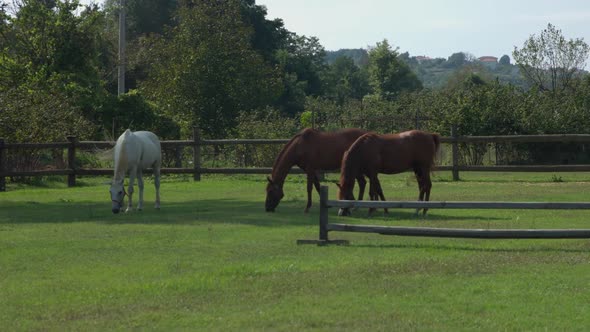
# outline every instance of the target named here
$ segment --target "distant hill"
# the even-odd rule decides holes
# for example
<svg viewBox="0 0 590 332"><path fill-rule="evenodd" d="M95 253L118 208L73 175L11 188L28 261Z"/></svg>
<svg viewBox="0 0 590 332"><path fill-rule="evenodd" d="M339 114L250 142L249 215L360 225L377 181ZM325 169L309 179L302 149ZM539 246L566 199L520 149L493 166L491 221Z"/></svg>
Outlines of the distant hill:
<svg viewBox="0 0 590 332"><path fill-rule="evenodd" d="M444 87L450 78L458 71L468 67L475 71L481 76L487 79L498 79L501 83L511 84L522 87L526 87L526 83L521 77L518 66L511 64L509 60L504 59L500 62L494 57L482 57L478 59L460 52L452 55L448 59L440 58L430 58L426 56L410 56L407 52L399 55L400 59L407 63L416 74L426 88L430 88L435 89ZM364 49L342 49L337 51L327 51L325 60L329 64L333 63L337 57L346 56L352 59L357 66L362 67L368 63L368 52Z"/></svg>
<svg viewBox="0 0 590 332"><path fill-rule="evenodd" d="M325 58L327 63L331 64L338 58L342 56L346 56L352 59L356 65L360 67L364 66L368 64L368 52L364 49L341 49L337 51L327 51L326 58Z"/></svg>

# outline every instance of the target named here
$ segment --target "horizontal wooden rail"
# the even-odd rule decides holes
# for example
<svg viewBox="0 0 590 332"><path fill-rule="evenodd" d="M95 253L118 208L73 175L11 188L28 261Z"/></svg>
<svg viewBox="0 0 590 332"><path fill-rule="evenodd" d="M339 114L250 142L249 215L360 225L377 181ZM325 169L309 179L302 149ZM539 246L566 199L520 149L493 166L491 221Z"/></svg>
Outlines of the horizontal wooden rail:
<svg viewBox="0 0 590 332"><path fill-rule="evenodd" d="M0 176L6 177L13 176L40 176L63 175L68 175L73 174L85 176L113 175L114 170L110 168L95 168L91 169L83 168L77 168L75 171L70 169L51 169L39 170L17 171L4 171L0 172ZM198 169L190 168L161 168L161 174L196 174L194 173L204 174L270 174L273 168L202 168ZM289 173L292 174L304 174L303 170L296 168L292 168ZM147 175L152 173L152 169L147 169L142 172ZM327 171L324 173L336 173L339 171L335 170L333 171Z"/></svg>
<svg viewBox="0 0 590 332"><path fill-rule="evenodd" d="M333 207L350 208L358 207L365 208L442 208L467 209L590 209L590 203L580 202L442 202L432 201L428 202L416 201L362 201L328 200L328 186L322 186L320 191L319 240L298 240L297 244L314 244L323 245L332 243L341 244L347 244L346 240L330 241L327 235L331 231L373 233L388 235L436 237L471 238L502 239L571 239L590 238L590 229L467 229L416 227L388 226L333 223L328 222L329 217L328 210Z"/></svg>
<svg viewBox="0 0 590 332"><path fill-rule="evenodd" d="M553 209L590 209L590 203L582 202L486 202L482 201L472 202L466 201L462 202L430 201L363 201L341 200L328 200L326 204L330 207L341 208L419 208L462 209Z"/></svg>
<svg viewBox="0 0 590 332"><path fill-rule="evenodd" d="M562 143L567 142L590 143L590 134L555 134L553 135L508 135L486 136L468 136L446 137L441 137L441 142L446 143L451 143L455 142L462 143Z"/></svg>
<svg viewBox="0 0 590 332"><path fill-rule="evenodd" d="M190 140L173 140L161 141L162 147L193 146L196 145L212 145L263 145L284 144L288 142L288 139L220 139L216 140L202 140L198 142ZM54 142L52 143L5 143L3 148L10 149L40 149L63 148L69 147L72 144L68 142ZM108 149L115 146L116 142L112 141L80 141L76 143L76 147L83 149L92 149L96 148L101 149Z"/></svg>
<svg viewBox="0 0 590 332"><path fill-rule="evenodd" d="M459 166L457 170L464 171L506 172L590 172L590 165L542 165L540 166ZM273 168L202 168L198 169L192 168L162 168L162 174L192 174L196 173L205 174L270 174ZM74 172L68 169L45 169L43 170L13 171L0 171L0 176L38 176L61 175L67 175ZM113 169L93 169L77 168L75 172L80 175L104 175L113 172ZM451 171L453 166L437 166L435 171ZM305 174L302 170L295 167L291 169L290 174ZM337 174L339 170L333 170L329 171L324 171L324 173L331 174ZM151 173L149 169L143 173Z"/></svg>
<svg viewBox="0 0 590 332"><path fill-rule="evenodd" d="M115 146L115 141L77 141L75 137L68 137L69 142L38 143L9 143L0 138L0 191L5 190L5 177L12 176L34 176L67 175L69 184L75 184L75 177L79 175L108 175L113 169L81 169L75 168L75 158L77 150L92 151L103 149L110 149ZM442 142L452 144L452 166L436 166L437 171L453 171L453 180L459 180L459 171L513 172L590 172L590 165L515 165L475 166L459 165L458 143L530 143L567 142L590 143L590 134L575 134L541 135L457 136L457 129L453 128L453 136L440 138ZM289 139L202 139L197 128L195 128L192 140L177 140L161 141L162 149L176 149L176 168L161 169L163 174L193 174L194 180L199 180L201 174L271 174L271 168L202 168L201 151L202 146L237 145L258 145L281 144L288 143ZM22 170L7 169L8 151L15 149L68 149L68 169ZM182 168L182 154L179 148L190 147L193 151L193 164L191 168ZM290 173L299 174L304 173L299 169L293 169Z"/></svg>
<svg viewBox="0 0 590 332"><path fill-rule="evenodd" d="M562 135L510 135L488 136L471 136L441 137L441 143L546 143L564 143L569 142L586 143L590 143L590 134L564 134ZM206 145L249 145L282 144L288 143L289 139L205 139L198 142L191 140L169 140L160 142L163 147ZM67 148L71 144L68 142L56 142L52 143L5 143L3 148L10 149L22 148L31 149L60 148ZM116 142L112 141L79 141L75 145L83 149L88 148L110 148L114 146Z"/></svg>
<svg viewBox="0 0 590 332"><path fill-rule="evenodd" d="M203 145L235 145L252 144L256 145L271 144L283 144L287 143L290 139L219 139L217 140L202 140L201 143Z"/></svg>
<svg viewBox="0 0 590 332"><path fill-rule="evenodd" d="M366 225L335 224L328 224L327 228L331 231L374 233L385 235L411 236L432 237L472 238L501 239L555 239L590 238L590 229L490 229L463 229L441 228L417 227L384 226Z"/></svg>
<svg viewBox="0 0 590 332"><path fill-rule="evenodd" d="M460 171L469 171L492 172L590 172L590 165L504 165L482 166L473 165L475 166L457 166L456 168ZM441 166L436 168L440 170L448 169L452 169L452 166Z"/></svg>
<svg viewBox="0 0 590 332"><path fill-rule="evenodd" d="M8 150L11 149L42 149L63 148L67 148L72 144L68 142L56 142L54 143L6 143L4 144L4 148Z"/></svg>

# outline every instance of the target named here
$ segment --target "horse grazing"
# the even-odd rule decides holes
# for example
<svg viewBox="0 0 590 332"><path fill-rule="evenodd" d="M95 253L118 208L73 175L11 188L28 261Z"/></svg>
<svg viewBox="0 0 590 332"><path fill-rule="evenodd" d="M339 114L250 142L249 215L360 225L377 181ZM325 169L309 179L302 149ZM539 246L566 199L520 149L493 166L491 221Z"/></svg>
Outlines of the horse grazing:
<svg viewBox="0 0 590 332"><path fill-rule="evenodd" d="M138 181L139 195L138 210L142 210L143 206L143 197L144 183L142 175L143 169L149 168L153 168L155 181L156 195L155 205L156 209L160 209L160 198L159 189L160 185L161 149L160 141L156 135L148 131L143 131L131 132L128 128L117 140L114 150L114 176L111 184L110 191L112 203L112 213L119 213L122 207L125 195L129 196L126 212L132 211L132 197L135 178L137 177ZM124 189L124 180L126 172L129 172L129 180L127 193Z"/></svg>
<svg viewBox="0 0 590 332"><path fill-rule="evenodd" d="M334 170L340 167L343 154L355 140L367 132L359 129L345 129L335 132L322 132L314 129L306 128L294 136L282 149L274 162L271 175L268 179L265 207L267 212L273 212L283 197L283 184L291 168L295 165L303 169L307 176L307 188L308 200L304 212L307 213L312 203L312 190L314 185L319 194L320 186L317 170ZM363 197L366 181L360 173L357 179L359 186L359 200Z"/></svg>
<svg viewBox="0 0 590 332"><path fill-rule="evenodd" d="M435 157L440 145L440 135L416 130L412 130L396 134L381 135L374 133L368 133L358 138L345 153L342 162L338 196L338 200L354 200L352 193L354 186L354 179L364 174L369 178L370 184L369 195L372 200L385 199L378 177L378 173L395 174L411 169L414 171L419 187L419 200L429 200L432 185L430 177L431 170L434 166ZM341 208L338 215L350 215L350 209ZM369 209L370 215L374 209ZM426 214L427 208L422 212ZM418 213L420 209L415 211Z"/></svg>

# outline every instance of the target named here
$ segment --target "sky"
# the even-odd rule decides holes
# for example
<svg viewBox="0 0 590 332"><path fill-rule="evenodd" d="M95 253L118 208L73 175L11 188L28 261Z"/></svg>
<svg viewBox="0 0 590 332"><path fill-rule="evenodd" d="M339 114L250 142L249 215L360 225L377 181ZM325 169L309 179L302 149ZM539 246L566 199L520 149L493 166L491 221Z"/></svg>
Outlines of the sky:
<svg viewBox="0 0 590 332"><path fill-rule="evenodd" d="M393 0L257 0L256 4L266 6L268 12L267 19L281 18L287 29L300 35L317 37L326 50L332 51L344 48L366 48L374 46L385 39L401 52L409 52L411 56L424 56L448 58L452 53L464 52L477 56L493 56L512 55L515 46L521 48L526 40L533 34L540 34L549 22L557 27L567 39L582 38L590 45L590 0ZM93 0L82 0L83 4Z"/></svg>
<svg viewBox="0 0 590 332"><path fill-rule="evenodd" d="M478 57L486 55L500 57L505 54L511 57L515 46L521 48L526 40L533 34L540 34L549 22L558 28L567 39L584 38L586 43L590 43L590 0L402 0L256 0L257 5L266 5L268 12L267 19L282 18L286 28L299 35L316 36L327 50L337 50L343 48L366 48L387 39L389 44L399 48L399 52L408 52L413 56L421 55L447 58L452 54L458 52L466 52Z"/></svg>

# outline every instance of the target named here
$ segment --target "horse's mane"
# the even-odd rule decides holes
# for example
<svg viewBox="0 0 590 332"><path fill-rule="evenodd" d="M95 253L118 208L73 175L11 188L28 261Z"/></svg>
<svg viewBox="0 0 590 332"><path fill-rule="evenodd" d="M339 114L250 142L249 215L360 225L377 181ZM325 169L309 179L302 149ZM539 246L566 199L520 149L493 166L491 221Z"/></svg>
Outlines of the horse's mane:
<svg viewBox="0 0 590 332"><path fill-rule="evenodd" d="M275 177L278 170L278 167L281 163L282 162L285 155L294 145L298 140L312 131L316 131L315 129L305 128L298 133L296 134L288 141L275 159L272 169L272 176L273 180L276 180Z"/></svg>
<svg viewBox="0 0 590 332"><path fill-rule="evenodd" d="M117 140L114 150L114 181L124 179L127 170L128 164L127 155L125 150L126 144L125 146L126 139L131 133L128 128L125 134L121 138Z"/></svg>

